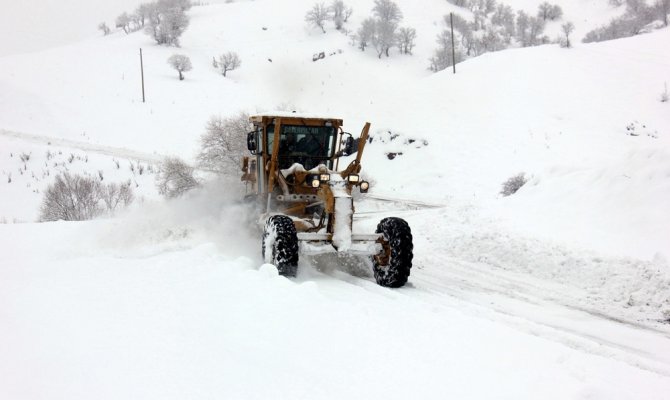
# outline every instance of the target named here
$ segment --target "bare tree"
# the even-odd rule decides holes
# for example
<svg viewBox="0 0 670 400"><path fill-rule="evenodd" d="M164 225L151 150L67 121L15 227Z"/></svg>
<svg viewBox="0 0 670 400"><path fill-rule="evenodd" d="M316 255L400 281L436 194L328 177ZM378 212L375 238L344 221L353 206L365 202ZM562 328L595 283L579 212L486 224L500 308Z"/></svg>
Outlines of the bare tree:
<svg viewBox="0 0 670 400"><path fill-rule="evenodd" d="M220 69L224 77L226 77L227 72L237 69L241 66L241 61L237 53L233 52L227 52L221 55L220 55L218 63Z"/></svg>
<svg viewBox="0 0 670 400"><path fill-rule="evenodd" d="M371 43L375 35L376 27L376 21L372 18L368 18L363 21L361 26L358 30L356 36L358 43L358 47L363 51L365 51L366 47Z"/></svg>
<svg viewBox="0 0 670 400"><path fill-rule="evenodd" d="M571 48L570 35L574 30L574 24L571 22L567 22L561 26L563 32L565 36L565 47L567 48Z"/></svg>
<svg viewBox="0 0 670 400"><path fill-rule="evenodd" d="M670 0L657 0L654 6L655 9L657 14L659 15L661 20L664 24L664 26L668 26L669 22L668 21L668 15L670 12Z"/></svg>
<svg viewBox="0 0 670 400"><path fill-rule="evenodd" d="M93 178L77 175L72 175L67 172L55 177L55 182L47 187L40 211L40 221L55 221L59 220L74 221L79 221L91 219L101 214L103 209L99 206L100 198L100 183Z"/></svg>
<svg viewBox="0 0 670 400"><path fill-rule="evenodd" d="M397 39L399 48L402 54L412 54L412 50L415 45L416 35L416 30L413 28L403 27L398 30Z"/></svg>
<svg viewBox="0 0 670 400"><path fill-rule="evenodd" d="M102 31L104 35L108 35L111 31L110 29L105 22L103 22L98 25L98 29Z"/></svg>
<svg viewBox="0 0 670 400"><path fill-rule="evenodd" d="M375 33L372 39L372 43L377 51L379 59L384 53L388 58L390 49L397 40L396 33L399 23L403 18L402 13L396 3L390 0L375 0L373 9L373 13L376 18L375 29Z"/></svg>
<svg viewBox="0 0 670 400"><path fill-rule="evenodd" d="M445 69L460 61L462 57L461 54L460 49L455 49L455 60L452 54L452 50L451 46L452 40L450 31L445 30L439 34L437 39L438 47L434 53L430 60L430 71L437 72Z"/></svg>
<svg viewBox="0 0 670 400"><path fill-rule="evenodd" d="M545 26L545 21L539 18L535 17L529 17L529 27L527 39L528 46L533 46L537 45L541 43L541 39L540 35L543 33Z"/></svg>
<svg viewBox="0 0 670 400"><path fill-rule="evenodd" d="M184 80L183 72L189 71L193 68L190 60L187 56L178 54L173 54L167 61L174 69L178 71L180 80Z"/></svg>
<svg viewBox="0 0 670 400"><path fill-rule="evenodd" d="M552 9L552 5L551 4L547 2L542 2L538 7L538 17L539 17L546 21L548 19Z"/></svg>
<svg viewBox="0 0 670 400"><path fill-rule="evenodd" d="M108 211L112 213L121 205L125 207L129 206L134 201L134 193L129 180L124 184L112 183L102 186L100 191L100 195Z"/></svg>
<svg viewBox="0 0 670 400"><path fill-rule="evenodd" d="M375 0L374 2L373 13L378 20L384 22L393 22L397 24L401 21L403 17L402 13L400 9L396 3L390 0Z"/></svg>
<svg viewBox="0 0 670 400"><path fill-rule="evenodd" d="M249 115L243 112L229 118L213 117L209 120L206 126L206 131L201 137L201 149L198 155L198 163L199 167L205 170L212 171L220 174L233 176L239 173L242 157L247 153L246 142L246 135L252 128L249 122Z"/></svg>
<svg viewBox="0 0 670 400"><path fill-rule="evenodd" d="M133 15L134 19L138 25L137 28L139 29L144 27L147 20L150 16L151 9L151 5L145 3L139 5L136 9Z"/></svg>
<svg viewBox="0 0 670 400"><path fill-rule="evenodd" d="M470 4L469 0L446 0L450 3L456 6L465 8L469 8L470 6Z"/></svg>
<svg viewBox="0 0 670 400"><path fill-rule="evenodd" d="M145 29L146 33L151 35L158 44L163 44L179 46L179 39L189 24L189 18L185 13L184 9L177 0L161 0L157 3L150 3L148 13L148 25Z"/></svg>
<svg viewBox="0 0 670 400"><path fill-rule="evenodd" d="M200 185L194 176L194 168L190 166L181 159L174 157L166 157L161 163L156 178L156 183L159 193L167 198L176 198L193 189Z"/></svg>
<svg viewBox="0 0 670 400"><path fill-rule="evenodd" d="M330 18L329 8L323 3L315 3L312 9L307 12L305 16L305 21L311 25L318 27L326 34L325 26L325 22Z"/></svg>
<svg viewBox="0 0 670 400"><path fill-rule="evenodd" d="M392 21L385 22L379 19L376 24L376 30L372 42L377 52L378 58L381 58L385 54L388 58L390 48L394 45L396 38L397 23Z"/></svg>
<svg viewBox="0 0 670 400"><path fill-rule="evenodd" d="M515 34L515 22L514 13L511 7L503 4L499 4L491 17L491 22L492 24L500 26L504 28L504 35L506 43L510 43L511 39Z"/></svg>
<svg viewBox="0 0 670 400"><path fill-rule="evenodd" d="M115 24L116 28L122 28L123 30L126 34L130 33L131 28L130 30L131 19L130 15L126 12L124 12L116 18Z"/></svg>
<svg viewBox="0 0 670 400"><path fill-rule="evenodd" d="M549 15L550 20L554 20L562 18L563 12L562 8L558 5L553 5Z"/></svg>
<svg viewBox="0 0 670 400"><path fill-rule="evenodd" d="M337 30L341 29L344 23L346 23L353 12L352 8L346 6L343 0L333 0L330 6L330 16L334 23Z"/></svg>

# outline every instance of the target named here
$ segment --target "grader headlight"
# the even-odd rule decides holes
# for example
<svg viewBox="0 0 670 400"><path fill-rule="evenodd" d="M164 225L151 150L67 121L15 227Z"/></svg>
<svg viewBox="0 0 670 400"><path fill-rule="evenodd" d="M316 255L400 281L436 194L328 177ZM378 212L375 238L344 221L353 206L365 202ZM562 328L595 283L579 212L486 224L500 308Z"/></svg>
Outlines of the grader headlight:
<svg viewBox="0 0 670 400"><path fill-rule="evenodd" d="M369 187L369 182L365 181L361 181L359 185L359 190L360 188L361 193L365 193L368 191Z"/></svg>
<svg viewBox="0 0 670 400"><path fill-rule="evenodd" d="M330 175L328 174L320 174L319 176L319 180L322 182L326 182L330 181Z"/></svg>
<svg viewBox="0 0 670 400"><path fill-rule="evenodd" d="M352 174L348 176L348 182L350 183L354 183L354 184L359 182L360 180L360 176L356 174Z"/></svg>

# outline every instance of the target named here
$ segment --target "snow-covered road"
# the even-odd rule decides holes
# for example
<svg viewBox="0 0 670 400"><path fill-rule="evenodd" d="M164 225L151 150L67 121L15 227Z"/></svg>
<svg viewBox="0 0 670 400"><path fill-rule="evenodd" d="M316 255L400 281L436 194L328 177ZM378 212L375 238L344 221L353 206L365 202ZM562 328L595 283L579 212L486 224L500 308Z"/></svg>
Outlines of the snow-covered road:
<svg viewBox="0 0 670 400"><path fill-rule="evenodd" d="M670 336L662 324L623 322L595 312L597 304L580 308L578 289L534 276L521 277L515 268L454 258L444 243L434 243L425 228L450 212L449 207L395 212L414 224L416 263L408 286L397 291L380 287L364 274L350 274L327 265L317 268L305 259L297 279L278 277L275 267L261 264L256 237L232 228L241 221L233 206L221 212L190 199L114 219L82 223L0 225L0 242L9 243L0 271L0 397L15 399L223 398L246 399L289 398L582 399L664 399L670 387ZM372 217L357 221L361 228L375 223Z"/></svg>

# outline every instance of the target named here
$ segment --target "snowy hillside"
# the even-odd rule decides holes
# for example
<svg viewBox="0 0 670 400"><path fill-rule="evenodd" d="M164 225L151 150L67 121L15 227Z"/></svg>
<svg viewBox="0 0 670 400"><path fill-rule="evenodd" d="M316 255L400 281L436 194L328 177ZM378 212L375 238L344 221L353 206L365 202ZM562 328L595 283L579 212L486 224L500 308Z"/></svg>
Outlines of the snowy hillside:
<svg viewBox="0 0 670 400"><path fill-rule="evenodd" d="M0 265L0 371L0 398L431 398L664 399L670 385L670 103L659 101L665 84L670 82L669 28L630 38L565 48L553 44L488 53L457 64L457 74L427 70L446 13L468 14L443 0L397 1L404 15L403 25L417 29L415 54L378 58L374 51L362 52L330 24L325 34L303 21L314 0L208 1L187 11L191 21L179 48L158 46L145 33L79 34L87 40L58 39L64 46L33 53L6 50L0 62L0 248L5 256ZM279 278L275 267L261 263L258 233L240 227L249 224L236 202L237 182L211 182L183 199L164 202L153 185L157 165L163 156L176 155L193 162L209 118L277 109L338 116L355 136L367 121L372 122L372 140L365 150L362 169L374 186L357 207L354 230L371 233L380 219L394 214L408 220L414 236L414 265L408 286L397 291L377 287L364 267L302 259L297 279ZM138 198L131 209L90 222L36 223L44 190L58 172L80 172L105 182L130 182ZM565 0L563 19L547 25L547 35L558 34L562 21L573 20L577 39L622 12L604 0ZM212 59L227 51L238 52L243 64L224 78L212 65ZM166 61L175 52L189 56L194 67L181 82ZM369 14L374 1L350 2L355 11L345 28L353 32ZM522 172L530 180L513 196L500 196L502 182ZM143 49L147 102L142 102L138 49ZM538 2L510 0L506 4L535 14ZM140 3L128 0L107 19Z"/></svg>

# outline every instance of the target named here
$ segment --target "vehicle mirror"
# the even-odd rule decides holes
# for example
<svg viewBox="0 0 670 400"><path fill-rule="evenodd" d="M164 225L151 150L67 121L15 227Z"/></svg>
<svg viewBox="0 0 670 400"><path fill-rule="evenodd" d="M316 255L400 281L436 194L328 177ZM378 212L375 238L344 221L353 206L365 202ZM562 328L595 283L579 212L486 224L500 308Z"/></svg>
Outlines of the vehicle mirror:
<svg viewBox="0 0 670 400"><path fill-rule="evenodd" d="M344 143L343 154L344 156L348 156L357 152L358 150L358 144L359 140L354 138L350 135L345 139Z"/></svg>
<svg viewBox="0 0 670 400"><path fill-rule="evenodd" d="M256 133L257 132L253 131L247 134L247 146L249 151L254 155L257 150L257 138Z"/></svg>

